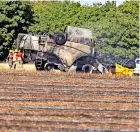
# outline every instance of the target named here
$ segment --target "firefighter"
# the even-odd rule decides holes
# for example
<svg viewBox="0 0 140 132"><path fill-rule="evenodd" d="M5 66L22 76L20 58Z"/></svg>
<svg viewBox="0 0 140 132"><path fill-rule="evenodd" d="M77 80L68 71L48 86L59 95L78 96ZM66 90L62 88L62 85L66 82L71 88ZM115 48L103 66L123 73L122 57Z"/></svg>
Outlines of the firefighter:
<svg viewBox="0 0 140 132"><path fill-rule="evenodd" d="M14 56L13 50L10 50L9 53L8 59L10 70L12 68L13 64L13 54Z"/></svg>
<svg viewBox="0 0 140 132"><path fill-rule="evenodd" d="M18 66L19 68L23 68L23 55L20 50L17 54L18 60Z"/></svg>
<svg viewBox="0 0 140 132"><path fill-rule="evenodd" d="M18 50L16 48L13 55L13 64L12 69L16 69L17 68L18 60Z"/></svg>

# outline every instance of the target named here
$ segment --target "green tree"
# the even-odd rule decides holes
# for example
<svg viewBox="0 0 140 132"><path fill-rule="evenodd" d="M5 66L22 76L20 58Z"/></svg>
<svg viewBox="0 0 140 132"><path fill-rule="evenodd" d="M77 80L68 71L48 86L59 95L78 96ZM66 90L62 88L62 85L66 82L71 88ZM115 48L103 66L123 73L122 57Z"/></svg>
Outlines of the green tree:
<svg viewBox="0 0 140 132"><path fill-rule="evenodd" d="M30 23L33 23L33 12L29 2L25 1L0 1L0 33L2 44L0 46L0 58L2 59L6 57L10 48L15 47L15 41L18 33L21 32L26 33L27 31L28 26L32 24Z"/></svg>
<svg viewBox="0 0 140 132"><path fill-rule="evenodd" d="M78 2L77 3L73 2L66 1L62 2L58 1L48 2L45 1L41 2L42 1L33 3L33 8L37 16L36 20L39 22L35 24L31 26L30 25L29 31L36 33L46 30L51 33L52 32L57 32L61 31L62 32L64 30L65 26L70 25L78 25L78 18L75 17L75 15L79 12L81 4Z"/></svg>
<svg viewBox="0 0 140 132"><path fill-rule="evenodd" d="M107 1L105 5L101 5L100 3L95 4L94 2L93 6L81 6L79 2L72 2L68 1L60 2L56 1L51 2L47 2L43 1L45 2L37 2L33 3L33 10L34 10L37 17L36 16L37 23L31 26L30 27L28 31L30 31L34 33L43 32L41 31L47 30L49 33L54 32L62 32L67 25L82 27L84 27L92 29L93 33L93 37L95 41L96 45L96 51L98 52L98 56L104 60L108 58L113 61L117 58L134 58L137 54L138 56L138 46L139 48L138 41L139 36L138 31L138 27L139 16L138 12L139 8L139 2L133 1L127 1L118 7L116 6L116 2L112 1L112 2Z"/></svg>
<svg viewBox="0 0 140 132"><path fill-rule="evenodd" d="M66 26L70 25L73 26L83 27L92 29L93 33L93 37L95 41L96 47L96 51L99 53L98 56L106 61L108 57L112 60L118 58L133 58L138 55L139 43L138 45L139 35L138 31L139 27L139 16L138 12L139 8L139 1L127 1L118 7L117 7L115 2L111 2L107 1L105 5L99 4L101 3L95 4L94 2L93 6L81 6L79 2L74 2L66 1L62 2L58 1L44 1L30 2L24 1L26 2L20 1L1 1L0 4L0 57L7 54L9 49L14 46L13 44L16 39L18 32L27 33L27 32L38 33L44 31L46 31L50 33L55 32L62 32Z"/></svg>
<svg viewBox="0 0 140 132"><path fill-rule="evenodd" d="M99 17L98 21L97 21L94 23L91 22L91 26L94 32L96 45L96 50L99 51L99 55L101 59L106 60L108 60L105 58L110 58L110 61L112 61L118 58L122 59L123 58L129 58L131 59L138 55L138 49L139 45L138 38L139 34L138 29L139 26L138 21L139 13L138 15L139 4L138 2L130 1L126 1L125 3L118 7L116 7L116 3L114 2L108 2L104 5L102 6L98 9L98 13L99 13L97 17Z"/></svg>

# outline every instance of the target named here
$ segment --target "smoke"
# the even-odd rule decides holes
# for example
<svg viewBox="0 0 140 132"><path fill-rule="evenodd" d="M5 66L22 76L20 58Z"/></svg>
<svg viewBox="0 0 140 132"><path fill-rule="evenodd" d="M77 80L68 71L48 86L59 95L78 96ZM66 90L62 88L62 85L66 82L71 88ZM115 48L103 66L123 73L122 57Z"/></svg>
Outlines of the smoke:
<svg viewBox="0 0 140 132"><path fill-rule="evenodd" d="M127 53L124 53L128 50L124 49L123 49L119 47L114 47L109 45L107 40L106 42L105 40L102 44L102 41L96 40L95 49L95 55L98 60L105 66L109 66L114 65L117 63L122 65L128 67L134 68L135 66L135 62L134 60L136 59L132 58L134 59L130 59L127 55ZM117 40L116 43L115 45L117 45ZM121 37L118 38L121 39L122 35Z"/></svg>
<svg viewBox="0 0 140 132"><path fill-rule="evenodd" d="M96 53L96 57L103 65L107 67L107 66L111 66L116 64L117 63L123 65L121 66L125 66L131 68L135 68L135 61L134 60L136 59L130 59L125 56L121 56L121 55L116 57L113 53Z"/></svg>

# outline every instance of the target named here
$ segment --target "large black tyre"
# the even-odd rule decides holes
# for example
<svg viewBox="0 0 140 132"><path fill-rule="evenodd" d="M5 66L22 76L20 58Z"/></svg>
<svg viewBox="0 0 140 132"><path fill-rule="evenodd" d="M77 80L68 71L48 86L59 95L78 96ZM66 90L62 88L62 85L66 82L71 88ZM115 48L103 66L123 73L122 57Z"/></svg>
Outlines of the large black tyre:
<svg viewBox="0 0 140 132"><path fill-rule="evenodd" d="M85 64L84 66L83 64L82 70L83 72L88 73L92 73L94 68L93 66L89 64Z"/></svg>
<svg viewBox="0 0 140 132"><path fill-rule="evenodd" d="M44 66L44 70L49 71L53 71L54 69L54 65L51 63L46 63Z"/></svg>
<svg viewBox="0 0 140 132"><path fill-rule="evenodd" d="M64 45L66 42L66 38L64 34L62 33L55 33L53 36L53 38L56 44L60 45Z"/></svg>

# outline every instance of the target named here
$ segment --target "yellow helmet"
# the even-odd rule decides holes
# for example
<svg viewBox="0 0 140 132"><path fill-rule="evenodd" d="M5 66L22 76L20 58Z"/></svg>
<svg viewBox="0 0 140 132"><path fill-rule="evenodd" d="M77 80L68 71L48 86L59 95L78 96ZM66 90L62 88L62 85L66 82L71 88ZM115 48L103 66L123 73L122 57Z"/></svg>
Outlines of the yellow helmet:
<svg viewBox="0 0 140 132"><path fill-rule="evenodd" d="M18 52L17 48L16 50L15 48L15 52Z"/></svg>
<svg viewBox="0 0 140 132"><path fill-rule="evenodd" d="M10 53L14 52L12 51L14 50L9 50Z"/></svg>

